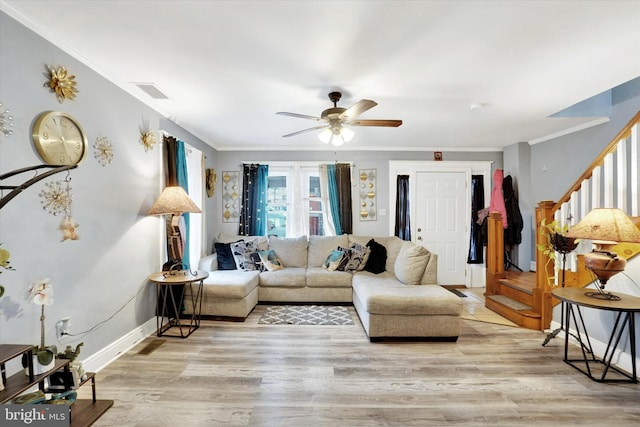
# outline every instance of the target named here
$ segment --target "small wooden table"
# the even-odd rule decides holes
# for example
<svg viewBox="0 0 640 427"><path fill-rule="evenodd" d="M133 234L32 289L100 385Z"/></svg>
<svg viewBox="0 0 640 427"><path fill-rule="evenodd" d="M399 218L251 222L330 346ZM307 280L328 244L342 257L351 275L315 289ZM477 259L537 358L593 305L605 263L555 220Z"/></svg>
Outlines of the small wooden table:
<svg viewBox="0 0 640 427"><path fill-rule="evenodd" d="M625 382L638 383L636 367L636 352L635 313L640 312L640 298L620 293L611 293L620 297L619 301L598 299L585 295L587 289L577 288L558 288L551 291L554 296L567 304L564 322L568 332L570 325L572 319L577 332L577 339L582 351L583 359L569 359L568 355L569 333L565 331L565 339L564 362L583 373L593 380L599 382ZM613 329L603 357L598 359L594 354L584 322L580 307L617 312ZM612 359L624 332L627 327L631 354L632 373L630 374L612 365ZM592 371L598 364L603 365L601 377L596 377ZM612 370L625 378L606 379L607 374Z"/></svg>
<svg viewBox="0 0 640 427"><path fill-rule="evenodd" d="M157 323L157 336L171 336L175 337L186 338L200 326L200 320L202 297L203 280L208 277L208 273L204 271L196 271L194 275L191 271L183 271L173 272L166 271L155 273L149 276L149 280L155 283L156 287L157 305L156 311ZM184 295L184 289L177 286L189 286L191 289L191 299L194 309L189 319L188 325L181 322L180 316ZM179 329L179 335L174 335L165 333L174 327ZM179 297L175 296L179 291Z"/></svg>

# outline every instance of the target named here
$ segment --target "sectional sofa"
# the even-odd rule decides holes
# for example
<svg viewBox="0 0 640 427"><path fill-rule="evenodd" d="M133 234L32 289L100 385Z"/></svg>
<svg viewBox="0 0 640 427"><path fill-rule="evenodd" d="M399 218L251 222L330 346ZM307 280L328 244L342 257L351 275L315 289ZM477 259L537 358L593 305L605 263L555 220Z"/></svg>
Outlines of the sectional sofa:
<svg viewBox="0 0 640 427"><path fill-rule="evenodd" d="M220 234L215 243L216 252L200 260L198 269L209 272L209 277L204 281L201 315L206 316L223 317L244 320L258 303L352 303L370 340L374 341L387 338L428 338L455 341L460 333L462 305L459 297L437 285L437 255L420 246L393 236L376 237L351 235L286 238L255 236L236 236ZM193 313L187 288L185 299L186 313Z"/></svg>

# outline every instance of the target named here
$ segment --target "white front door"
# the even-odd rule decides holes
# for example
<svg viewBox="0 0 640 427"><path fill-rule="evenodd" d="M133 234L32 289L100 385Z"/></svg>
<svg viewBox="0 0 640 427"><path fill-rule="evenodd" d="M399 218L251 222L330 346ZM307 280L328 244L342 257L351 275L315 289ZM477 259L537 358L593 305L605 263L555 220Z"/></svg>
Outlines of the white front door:
<svg viewBox="0 0 640 427"><path fill-rule="evenodd" d="M424 246L432 252L438 254L438 285L466 285L467 252L468 240L467 232L470 215L466 211L468 195L467 184L467 175L463 172L420 172L416 172L415 208L415 219L411 218L412 234L416 243Z"/></svg>

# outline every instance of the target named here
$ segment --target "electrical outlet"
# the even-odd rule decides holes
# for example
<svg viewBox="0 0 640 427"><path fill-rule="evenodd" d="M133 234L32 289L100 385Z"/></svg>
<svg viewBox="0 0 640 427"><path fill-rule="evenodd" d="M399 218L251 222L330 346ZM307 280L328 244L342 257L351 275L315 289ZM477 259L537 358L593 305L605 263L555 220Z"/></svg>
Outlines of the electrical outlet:
<svg viewBox="0 0 640 427"><path fill-rule="evenodd" d="M70 317L66 317L61 319L56 323L56 334L58 342L60 342L63 336L69 334L70 328Z"/></svg>

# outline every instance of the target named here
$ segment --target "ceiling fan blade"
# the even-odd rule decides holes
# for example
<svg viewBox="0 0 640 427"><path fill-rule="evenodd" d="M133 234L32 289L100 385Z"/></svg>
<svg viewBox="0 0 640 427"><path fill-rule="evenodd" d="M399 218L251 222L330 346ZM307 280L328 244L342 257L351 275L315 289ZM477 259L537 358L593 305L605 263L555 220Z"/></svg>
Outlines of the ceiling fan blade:
<svg viewBox="0 0 640 427"><path fill-rule="evenodd" d="M356 120L345 123L349 125L360 126L366 126L387 127L397 127L403 124L402 120Z"/></svg>
<svg viewBox="0 0 640 427"><path fill-rule="evenodd" d="M278 112L275 114L280 115L293 117L307 119L318 121L323 121L323 119L319 117L311 116L302 114L286 112Z"/></svg>
<svg viewBox="0 0 640 427"><path fill-rule="evenodd" d="M356 117L377 105L375 101L370 100L362 99L352 106L340 114L338 118L342 120L347 121L355 119Z"/></svg>
<svg viewBox="0 0 640 427"><path fill-rule="evenodd" d="M320 129L328 128L330 126L328 125L324 125L322 126L318 126L311 128L306 129L295 132L288 134L282 136L284 137L289 137L304 133L309 132Z"/></svg>

